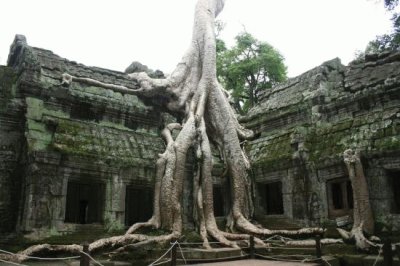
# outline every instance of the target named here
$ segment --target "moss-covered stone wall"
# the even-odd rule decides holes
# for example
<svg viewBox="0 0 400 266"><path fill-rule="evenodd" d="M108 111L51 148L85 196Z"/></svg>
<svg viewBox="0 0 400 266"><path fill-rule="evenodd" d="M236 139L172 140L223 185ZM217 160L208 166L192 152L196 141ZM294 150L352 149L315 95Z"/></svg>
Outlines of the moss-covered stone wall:
<svg viewBox="0 0 400 266"><path fill-rule="evenodd" d="M20 108L22 104L21 99L16 97L16 88L17 76L13 69L5 66L0 66L0 233L14 231L16 226L19 203L19 198L21 186L21 179L23 172L21 168L23 161L22 149L24 145L22 128L24 127L23 115Z"/></svg>
<svg viewBox="0 0 400 266"><path fill-rule="evenodd" d="M7 191L15 184L16 193L0 193L0 230L15 231L17 216L19 216L17 230L28 233L33 232L48 232L73 231L77 225L66 222L66 210L68 203L68 184L72 182L79 188L79 184L101 188L99 203L89 203L88 207L101 209L101 218L96 222L102 224L105 229L116 229L125 227L125 212L131 203L125 203L126 187L133 185L145 188L153 187L157 155L163 152L164 145L159 133L165 122L174 119L171 115L164 113L155 105L147 105L144 99L77 82L73 82L68 88L61 85L62 73L92 78L106 83L120 84L133 89L137 84L127 79L124 73L92 67L88 67L62 58L49 51L29 46L23 36L17 36L12 46L7 67L0 67L1 94L0 131L0 155L10 159L0 161L0 167L7 170L0 173L0 191ZM86 196L80 196L82 202L87 201Z"/></svg>
<svg viewBox="0 0 400 266"><path fill-rule="evenodd" d="M343 150L350 148L360 150L365 169L375 216L377 221L399 216L395 204L393 186L393 178L399 178L400 130L400 52L394 52L367 56L362 60L352 62L349 66L343 66L338 59L329 61L264 93L260 104L251 110L247 116L240 119L244 124L255 131L259 137L249 143L247 147L253 166L254 178L259 185L282 180L283 186L284 215L311 224L320 224L335 217L329 212L329 182L347 177L342 157Z"/></svg>
<svg viewBox="0 0 400 266"><path fill-rule="evenodd" d="M8 65L0 67L0 232L18 230L24 232L66 232L76 230L77 225L69 222L66 216L68 201L68 187L92 185L100 195L96 208L101 210L101 218L97 221L103 229L121 229L125 222L125 212L131 203L126 201L127 186L148 188L153 186L157 155L165 148L159 133L166 121L175 120L172 116L163 112L160 107L163 100L156 97L144 99L75 81L67 88L61 84L62 73L89 78L134 89L138 86L123 73L94 67L88 67L60 57L50 51L28 46L23 36L17 36L11 48ZM257 137L245 145L252 164L252 172L256 185L256 214L260 217L266 214L265 190L270 183L281 182L283 207L278 219L290 218L311 225L320 225L337 218L337 212L332 212L332 190L329 184L338 180L346 180L347 175L342 159L342 152L347 148L360 149L370 191L370 196L377 223L398 227L400 206L397 207L393 187L400 175L400 53L396 52L369 56L344 67L338 59L331 60L297 77L264 92L259 105L253 108L246 117L241 118L241 123L255 131ZM189 161L185 187L189 192L184 195L186 223L190 223L191 209L191 170ZM214 184L224 189L229 185L226 178L217 178L224 173L222 161L216 161ZM223 193L225 212L229 204L228 193ZM351 210L346 210L345 214L351 214ZM215 150L216 160L219 153Z"/></svg>

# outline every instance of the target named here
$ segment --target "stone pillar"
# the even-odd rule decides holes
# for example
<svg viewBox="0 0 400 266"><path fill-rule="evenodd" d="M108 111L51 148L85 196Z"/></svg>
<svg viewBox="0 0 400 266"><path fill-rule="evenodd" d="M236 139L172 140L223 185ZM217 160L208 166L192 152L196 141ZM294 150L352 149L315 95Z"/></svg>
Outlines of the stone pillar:
<svg viewBox="0 0 400 266"><path fill-rule="evenodd" d="M62 183L60 197L60 210L58 220L56 223L56 227L58 230L62 229L64 224L66 212L67 196L68 187L68 183L70 176L70 171L66 170L69 168L65 169L62 169L64 170L59 173L60 174L62 179Z"/></svg>
<svg viewBox="0 0 400 266"><path fill-rule="evenodd" d="M125 203L126 185L123 181L119 173L112 173L109 180L106 184L106 192L105 215L105 226L110 228L115 226L120 227L124 225L125 215L124 216L125 210Z"/></svg>
<svg viewBox="0 0 400 266"><path fill-rule="evenodd" d="M63 198L65 198L64 190L64 181L62 175L58 172L58 168L56 165L33 163L28 167L27 175L25 176L24 189L23 193L24 197L23 207L20 214L21 218L22 218L18 229L27 232L38 230L48 230L53 228L58 230L62 225L64 218L65 208L63 202Z"/></svg>

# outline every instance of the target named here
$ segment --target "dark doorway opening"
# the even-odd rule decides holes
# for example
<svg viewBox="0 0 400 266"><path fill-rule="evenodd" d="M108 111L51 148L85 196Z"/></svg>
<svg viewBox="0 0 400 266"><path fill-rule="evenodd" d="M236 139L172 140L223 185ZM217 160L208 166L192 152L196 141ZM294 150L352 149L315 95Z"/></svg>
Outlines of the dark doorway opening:
<svg viewBox="0 0 400 266"><path fill-rule="evenodd" d="M128 226L138 222L144 222L151 218L153 211L153 188L148 187L127 186L126 190L125 213L125 224Z"/></svg>
<svg viewBox="0 0 400 266"><path fill-rule="evenodd" d="M221 187L215 187L214 185L213 190L213 202L214 214L216 217L223 216L225 215L224 206L224 204L223 191Z"/></svg>
<svg viewBox="0 0 400 266"><path fill-rule="evenodd" d="M88 201L86 200L81 200L79 203L79 223L84 224L86 224L88 220Z"/></svg>
<svg viewBox="0 0 400 266"><path fill-rule="evenodd" d="M336 179L328 181L327 184L328 203L329 207L329 216L332 218L351 214L351 210L353 209L353 193L351 183L348 178L339 178L341 179Z"/></svg>
<svg viewBox="0 0 400 266"><path fill-rule="evenodd" d="M400 171L391 171L390 173L389 171L389 175L390 181L389 179L389 184L391 184L393 198L392 203L392 213L400 213L400 192L399 194L400 188Z"/></svg>
<svg viewBox="0 0 400 266"><path fill-rule="evenodd" d="M103 184L97 183L87 184L75 182L68 182L67 195L65 218L66 223L88 224L95 223L100 223L103 221L104 201L105 188Z"/></svg>
<svg viewBox="0 0 400 266"><path fill-rule="evenodd" d="M344 195L344 191L342 189L342 183L338 183L340 182L336 183L332 183L331 185L332 197L333 208L336 209L343 209L344 207L344 203L343 199Z"/></svg>
<svg viewBox="0 0 400 266"><path fill-rule="evenodd" d="M274 183L260 184L259 185L259 193L261 200L261 205L264 209L265 210L265 214L270 215L275 215L284 214L283 200L282 187L282 182L272 182Z"/></svg>

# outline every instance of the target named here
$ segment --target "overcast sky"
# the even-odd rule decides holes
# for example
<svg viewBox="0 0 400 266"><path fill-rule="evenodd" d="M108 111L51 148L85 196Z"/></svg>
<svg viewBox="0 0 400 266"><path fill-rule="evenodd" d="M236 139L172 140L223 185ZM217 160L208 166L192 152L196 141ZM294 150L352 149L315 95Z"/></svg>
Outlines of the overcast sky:
<svg viewBox="0 0 400 266"><path fill-rule="evenodd" d="M133 61L139 61L153 69L159 69L169 74L173 69L190 43L195 0L33 0L0 0L0 64L6 64L9 48L16 34L22 34L26 36L29 45L51 50L62 57L88 65L123 71ZM279 50L284 57L290 77L298 75L332 58L339 57L345 65L353 59L356 50L363 50L369 41L379 34L387 33L391 29L390 14L385 11L382 3L375 0L226 0L225 8L219 18L225 22L226 26L221 36L228 44L233 44L233 37L245 28L258 39L269 43Z"/></svg>

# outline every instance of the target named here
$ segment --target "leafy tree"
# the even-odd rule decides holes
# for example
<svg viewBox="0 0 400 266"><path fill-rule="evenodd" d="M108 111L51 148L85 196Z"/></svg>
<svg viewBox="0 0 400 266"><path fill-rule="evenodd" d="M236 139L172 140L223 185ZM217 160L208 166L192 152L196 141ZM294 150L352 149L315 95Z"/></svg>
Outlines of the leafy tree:
<svg viewBox="0 0 400 266"><path fill-rule="evenodd" d="M393 29L392 33L377 36L376 39L370 42L365 50L365 52L360 54L361 55L386 51L398 49L400 46L400 14L397 12L395 12L395 8L399 5L399 0L384 0L384 5L387 10L393 12L392 21L393 25Z"/></svg>
<svg viewBox="0 0 400 266"><path fill-rule="evenodd" d="M399 1L400 0L384 0L384 4L385 6L388 10L392 10L398 5Z"/></svg>
<svg viewBox="0 0 400 266"><path fill-rule="evenodd" d="M233 99L235 108L241 115L245 113L258 102L260 93L263 90L271 88L274 85L287 79L286 73L287 69L285 65L283 56L272 46L266 42L262 42L253 37L250 33L244 31L236 36L236 43L231 49L227 49L225 43L221 40L217 38L217 74L220 81L227 89L231 91L231 95Z"/></svg>

